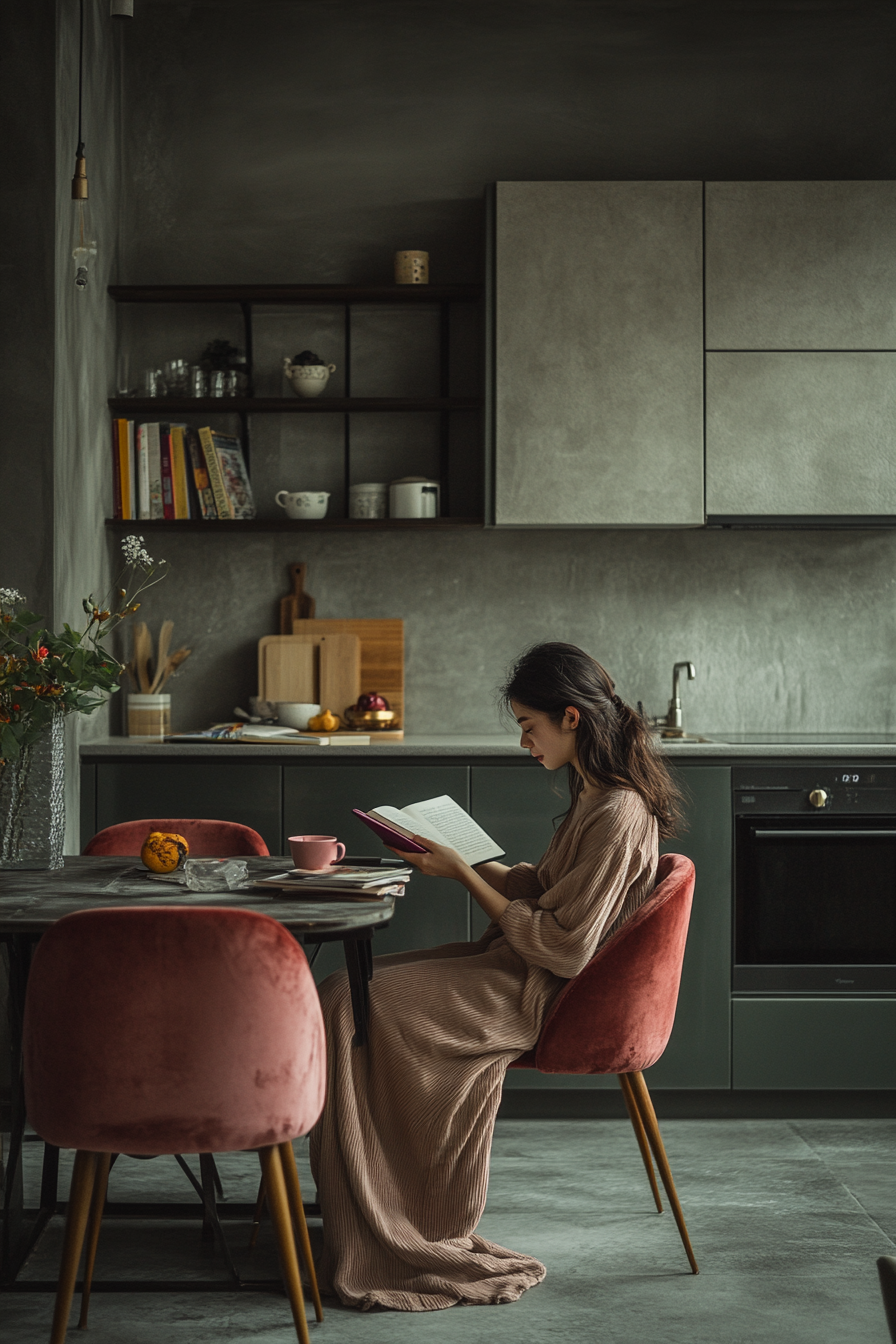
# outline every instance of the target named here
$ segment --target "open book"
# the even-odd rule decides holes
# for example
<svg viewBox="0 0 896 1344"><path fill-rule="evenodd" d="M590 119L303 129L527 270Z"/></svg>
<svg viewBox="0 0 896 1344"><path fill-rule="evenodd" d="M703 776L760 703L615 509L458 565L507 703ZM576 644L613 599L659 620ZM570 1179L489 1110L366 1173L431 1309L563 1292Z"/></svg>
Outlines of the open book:
<svg viewBox="0 0 896 1344"><path fill-rule="evenodd" d="M391 847L408 852L425 852L422 847L409 841L409 837L415 834L455 849L470 866L501 857L505 853L469 815L447 794L438 797L412 804L400 809L383 805L366 812L354 808L353 813Z"/></svg>

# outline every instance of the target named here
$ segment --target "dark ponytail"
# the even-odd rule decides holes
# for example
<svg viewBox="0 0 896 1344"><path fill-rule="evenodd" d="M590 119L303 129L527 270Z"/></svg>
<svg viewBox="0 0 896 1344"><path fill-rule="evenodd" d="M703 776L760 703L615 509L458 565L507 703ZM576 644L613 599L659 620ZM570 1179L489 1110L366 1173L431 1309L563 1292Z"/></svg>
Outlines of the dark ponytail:
<svg viewBox="0 0 896 1344"><path fill-rule="evenodd" d="M546 714L553 723L560 725L567 707L578 709L580 717L576 735L576 758L585 778L603 788L628 788L638 793L657 820L660 838L672 838L681 822L681 796L642 716L615 694L615 683L600 664L577 646L556 642L534 646L518 659L501 691L501 701L508 709L511 701ZM574 803L583 789L583 777L571 763L569 767L569 790Z"/></svg>

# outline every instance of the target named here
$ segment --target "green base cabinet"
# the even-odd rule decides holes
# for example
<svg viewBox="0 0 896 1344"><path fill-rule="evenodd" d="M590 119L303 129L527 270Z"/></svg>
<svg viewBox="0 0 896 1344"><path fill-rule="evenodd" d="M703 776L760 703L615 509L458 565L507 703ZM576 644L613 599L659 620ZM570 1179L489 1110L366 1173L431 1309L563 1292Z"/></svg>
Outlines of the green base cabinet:
<svg viewBox="0 0 896 1344"><path fill-rule="evenodd" d="M808 997L803 999L740 999L734 1001L732 1031L733 1085L734 1089L777 1090L896 1089L896 999L841 999Z"/></svg>

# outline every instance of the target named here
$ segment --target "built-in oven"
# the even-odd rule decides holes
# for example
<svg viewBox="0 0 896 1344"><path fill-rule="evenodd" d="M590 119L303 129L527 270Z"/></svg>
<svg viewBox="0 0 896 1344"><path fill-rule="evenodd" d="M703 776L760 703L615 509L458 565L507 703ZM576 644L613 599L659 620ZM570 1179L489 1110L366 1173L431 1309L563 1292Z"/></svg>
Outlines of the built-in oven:
<svg viewBox="0 0 896 1344"><path fill-rule="evenodd" d="M740 994L858 994L896 991L896 765L789 766L735 767L734 772L734 917L733 990Z"/></svg>

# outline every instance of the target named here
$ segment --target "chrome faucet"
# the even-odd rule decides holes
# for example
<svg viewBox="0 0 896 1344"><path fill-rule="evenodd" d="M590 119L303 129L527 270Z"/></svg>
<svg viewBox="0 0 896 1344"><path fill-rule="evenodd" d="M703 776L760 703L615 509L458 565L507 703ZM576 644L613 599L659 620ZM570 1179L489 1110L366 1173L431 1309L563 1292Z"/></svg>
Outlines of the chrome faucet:
<svg viewBox="0 0 896 1344"><path fill-rule="evenodd" d="M683 726L683 718L680 694L680 678L682 670L686 670L688 680L695 680L696 672L693 662L686 661L675 663L673 669L673 688L665 723L666 728L681 730Z"/></svg>

